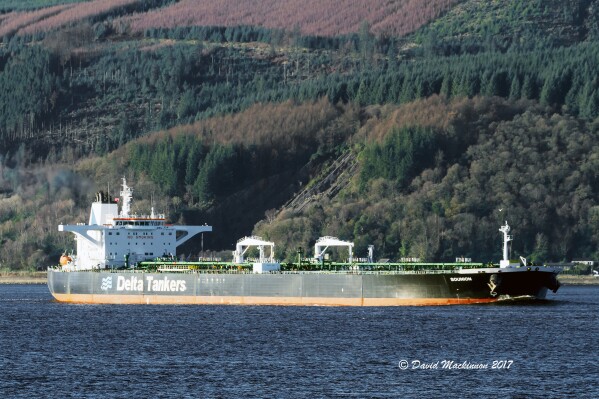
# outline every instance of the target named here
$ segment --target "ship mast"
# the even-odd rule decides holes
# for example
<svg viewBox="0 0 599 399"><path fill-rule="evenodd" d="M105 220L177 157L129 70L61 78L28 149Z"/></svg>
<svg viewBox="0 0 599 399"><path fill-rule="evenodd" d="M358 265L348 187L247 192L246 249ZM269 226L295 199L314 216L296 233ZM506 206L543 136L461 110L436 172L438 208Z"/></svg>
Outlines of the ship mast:
<svg viewBox="0 0 599 399"><path fill-rule="evenodd" d="M120 216L123 217L129 217L130 208L132 199L132 190L131 188L127 186L125 177L122 178L123 183L122 185L122 189L120 193L122 200L122 206Z"/></svg>
<svg viewBox="0 0 599 399"><path fill-rule="evenodd" d="M500 267L508 267L510 263L509 258L509 250L508 243L512 240L512 236L508 234L510 230L510 228L506 220L505 225L504 225L500 227L499 231L503 233L503 258L500 262Z"/></svg>

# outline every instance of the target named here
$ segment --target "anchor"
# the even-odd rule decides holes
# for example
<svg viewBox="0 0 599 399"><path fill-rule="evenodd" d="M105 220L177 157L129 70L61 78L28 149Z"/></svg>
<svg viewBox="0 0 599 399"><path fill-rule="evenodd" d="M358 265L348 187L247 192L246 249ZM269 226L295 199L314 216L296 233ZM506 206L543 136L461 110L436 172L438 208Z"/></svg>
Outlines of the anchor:
<svg viewBox="0 0 599 399"><path fill-rule="evenodd" d="M490 295L494 297L498 295L497 291L496 293L494 289L498 288L500 281L500 277L496 274L492 274L494 275L491 275L489 283L487 284L490 289Z"/></svg>

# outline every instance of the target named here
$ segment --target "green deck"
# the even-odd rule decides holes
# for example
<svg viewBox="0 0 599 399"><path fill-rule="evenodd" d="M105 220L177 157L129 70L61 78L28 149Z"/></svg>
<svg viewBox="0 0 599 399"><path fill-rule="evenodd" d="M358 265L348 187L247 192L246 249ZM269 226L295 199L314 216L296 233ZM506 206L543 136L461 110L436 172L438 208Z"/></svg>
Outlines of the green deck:
<svg viewBox="0 0 599 399"><path fill-rule="evenodd" d="M462 269L489 268L497 267L497 265L480 263L381 263L354 263L330 262L315 262L306 260L301 262L287 262L281 263L281 271L346 271L350 270L363 271L450 271ZM200 261L196 262L184 261L168 261L158 260L156 261L145 261L138 263L137 268L145 270L149 270L168 269L169 271L184 270L252 270L253 263L248 262L240 264L232 262L212 261Z"/></svg>

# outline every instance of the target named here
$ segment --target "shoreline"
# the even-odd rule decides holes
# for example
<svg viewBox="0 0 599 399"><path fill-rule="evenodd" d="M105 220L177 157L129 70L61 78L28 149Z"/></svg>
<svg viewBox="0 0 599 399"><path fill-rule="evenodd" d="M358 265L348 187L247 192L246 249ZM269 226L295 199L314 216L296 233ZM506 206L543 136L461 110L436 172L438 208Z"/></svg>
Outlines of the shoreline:
<svg viewBox="0 0 599 399"><path fill-rule="evenodd" d="M558 275L558 280L564 285L599 285L599 277L594 277L590 275Z"/></svg>
<svg viewBox="0 0 599 399"><path fill-rule="evenodd" d="M0 272L0 284L47 284L47 271L39 272L20 272L16 271L14 272Z"/></svg>
<svg viewBox="0 0 599 399"><path fill-rule="evenodd" d="M4 272L0 273L0 284L47 284L47 271L41 272ZM588 275L559 275L558 280L564 285L599 285L599 278Z"/></svg>

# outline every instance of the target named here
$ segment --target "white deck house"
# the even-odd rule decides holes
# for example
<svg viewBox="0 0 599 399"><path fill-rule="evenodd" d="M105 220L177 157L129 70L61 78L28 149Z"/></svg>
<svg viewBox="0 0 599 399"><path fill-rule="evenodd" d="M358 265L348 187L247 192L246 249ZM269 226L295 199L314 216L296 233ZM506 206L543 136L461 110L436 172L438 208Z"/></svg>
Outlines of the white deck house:
<svg viewBox="0 0 599 399"><path fill-rule="evenodd" d="M79 270L100 269L133 265L137 262L156 258L165 255L175 255L177 247L199 233L212 231L212 227L207 225L201 226L183 226L167 225L164 215L155 214L152 207L150 215L130 215L130 209L132 198L132 191L123 177L123 184L121 194L122 207L119 214L117 202L112 200L102 193L98 193L92 205L88 224L66 225L58 225L59 231L66 231L74 233L77 244L76 257L65 268L73 270Z"/></svg>

